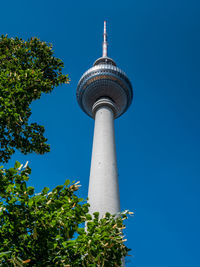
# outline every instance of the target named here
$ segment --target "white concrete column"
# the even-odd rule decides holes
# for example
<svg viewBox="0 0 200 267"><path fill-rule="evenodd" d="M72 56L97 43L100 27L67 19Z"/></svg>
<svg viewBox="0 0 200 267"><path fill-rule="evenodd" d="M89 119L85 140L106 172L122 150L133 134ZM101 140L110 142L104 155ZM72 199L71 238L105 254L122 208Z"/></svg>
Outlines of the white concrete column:
<svg viewBox="0 0 200 267"><path fill-rule="evenodd" d="M99 100L94 104L93 109L95 116L95 122L92 154L90 174L89 191L88 195L90 207L90 215L97 211L99 212L101 217L107 212L114 214L120 211L120 201L119 194L118 177L116 155L115 141L114 128L114 115L115 107L114 103L110 100L105 98Z"/></svg>

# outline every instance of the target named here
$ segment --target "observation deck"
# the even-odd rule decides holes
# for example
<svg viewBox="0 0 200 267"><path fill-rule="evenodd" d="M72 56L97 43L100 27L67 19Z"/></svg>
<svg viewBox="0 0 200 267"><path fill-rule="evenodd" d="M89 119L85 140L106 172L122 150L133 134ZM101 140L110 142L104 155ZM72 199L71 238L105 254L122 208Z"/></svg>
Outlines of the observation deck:
<svg viewBox="0 0 200 267"><path fill-rule="evenodd" d="M101 57L95 61L93 67L88 70L84 73L79 81L77 88L77 100L80 106L85 113L91 117L95 117L92 111L93 104L101 98L109 98L115 104L116 108L115 118L119 117L127 110L130 105L132 101L133 96L133 92L131 84L126 74L121 69L117 67L115 63L111 58L105 57Z"/></svg>
<svg viewBox="0 0 200 267"><path fill-rule="evenodd" d="M115 107L114 114L114 118L117 118L123 114L127 110L131 103L133 98L133 92L131 83L128 78L126 74L119 68L117 66L113 59L109 58L107 55L107 43L106 22L104 22L104 27L103 56L99 58L94 62L93 67L89 69L84 73L79 81L76 94L78 103L83 111L88 115L94 119L93 108L94 104L99 100L103 98L111 100Z"/></svg>

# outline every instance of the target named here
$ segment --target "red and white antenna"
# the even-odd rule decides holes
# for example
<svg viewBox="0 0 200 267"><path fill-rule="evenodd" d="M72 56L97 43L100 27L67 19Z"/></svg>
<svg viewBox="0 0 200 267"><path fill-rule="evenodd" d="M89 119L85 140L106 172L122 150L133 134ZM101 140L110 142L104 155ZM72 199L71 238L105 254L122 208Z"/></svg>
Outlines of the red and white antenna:
<svg viewBox="0 0 200 267"><path fill-rule="evenodd" d="M107 41L106 24L106 21L104 21L104 26L103 41L103 57L107 57L107 44L108 46Z"/></svg>

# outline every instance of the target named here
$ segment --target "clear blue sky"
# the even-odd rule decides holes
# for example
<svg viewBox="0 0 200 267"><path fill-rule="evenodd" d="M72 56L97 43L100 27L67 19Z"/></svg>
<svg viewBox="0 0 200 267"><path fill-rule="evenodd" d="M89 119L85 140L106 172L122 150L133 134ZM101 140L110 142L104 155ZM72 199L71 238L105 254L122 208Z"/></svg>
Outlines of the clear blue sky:
<svg viewBox="0 0 200 267"><path fill-rule="evenodd" d="M71 80L70 85L56 88L52 94L46 95L32 105L33 110L32 121L39 121L46 129L46 135L51 145L51 152L45 156L31 155L23 156L18 153L14 155L10 164L17 160L25 163L28 159L33 170L30 183L39 191L45 186L53 187L64 182L66 178L81 180L80 196L87 197L87 192L93 132L93 121L82 112L77 103L75 95L77 83L83 72L87 70L101 54L103 23L105 18L108 24L109 56L115 60L118 66L126 72L132 82L134 90L134 101L128 112L116 120L116 136L121 202L121 210L128 209L135 212L135 216L127 221L127 245L132 248L132 255L127 266L144 267L200 267L200 214L199 210L200 200L200 85L200 2L196 0L123 0L81 1L53 0L16 1L1 1L0 25L2 34L7 34L11 37L19 36L25 39L32 36L36 36L45 41L53 43L55 54L65 62L65 73L69 73Z"/></svg>

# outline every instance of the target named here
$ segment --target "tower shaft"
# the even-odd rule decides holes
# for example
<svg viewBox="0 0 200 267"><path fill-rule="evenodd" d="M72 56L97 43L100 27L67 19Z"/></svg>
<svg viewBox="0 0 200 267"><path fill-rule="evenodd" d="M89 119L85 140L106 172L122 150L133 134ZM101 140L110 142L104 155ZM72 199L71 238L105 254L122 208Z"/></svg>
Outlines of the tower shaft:
<svg viewBox="0 0 200 267"><path fill-rule="evenodd" d="M93 212L99 212L101 218L106 212L113 214L120 212L120 201L119 194L118 177L116 155L115 141L114 126L114 112L113 108L114 106L113 102L107 99L103 99L98 101L94 104L93 109L95 109L95 122L92 154L90 174L89 191L88 195L90 206L90 214L93 214Z"/></svg>

